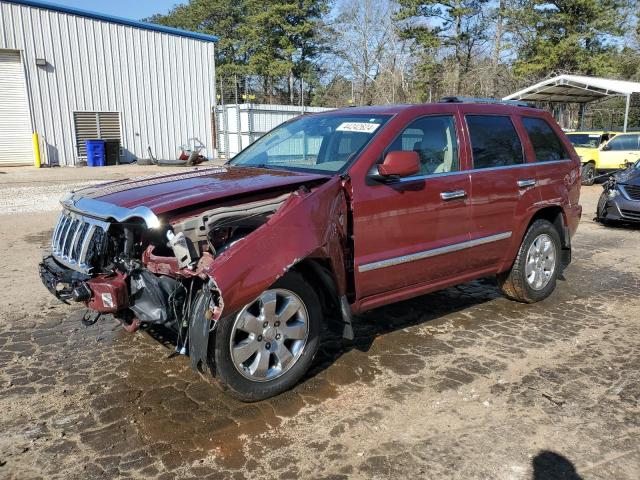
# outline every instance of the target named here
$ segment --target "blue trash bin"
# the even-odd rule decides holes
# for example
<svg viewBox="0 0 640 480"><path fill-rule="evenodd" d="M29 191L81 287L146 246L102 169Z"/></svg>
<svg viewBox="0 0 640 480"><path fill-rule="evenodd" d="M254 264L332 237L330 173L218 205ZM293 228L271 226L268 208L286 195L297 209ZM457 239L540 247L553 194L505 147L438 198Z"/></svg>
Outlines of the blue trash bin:
<svg viewBox="0 0 640 480"><path fill-rule="evenodd" d="M105 166L105 142L102 140L86 140L87 162L88 167L94 167Z"/></svg>

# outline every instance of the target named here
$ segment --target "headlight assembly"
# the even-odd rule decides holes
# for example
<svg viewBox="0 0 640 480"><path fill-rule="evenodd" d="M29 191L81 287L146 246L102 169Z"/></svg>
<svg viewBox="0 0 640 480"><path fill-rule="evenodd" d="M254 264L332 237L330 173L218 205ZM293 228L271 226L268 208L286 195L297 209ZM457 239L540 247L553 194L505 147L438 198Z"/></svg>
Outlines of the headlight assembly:
<svg viewBox="0 0 640 480"><path fill-rule="evenodd" d="M613 189L608 190L607 195L609 199L612 199L622 194L621 193L618 187L611 188Z"/></svg>

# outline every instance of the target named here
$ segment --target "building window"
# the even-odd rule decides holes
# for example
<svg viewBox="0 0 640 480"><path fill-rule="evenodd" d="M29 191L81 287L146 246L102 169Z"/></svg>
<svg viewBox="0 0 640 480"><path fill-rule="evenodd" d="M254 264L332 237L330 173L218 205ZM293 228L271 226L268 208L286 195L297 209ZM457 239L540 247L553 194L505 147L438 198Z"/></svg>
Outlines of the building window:
<svg viewBox="0 0 640 480"><path fill-rule="evenodd" d="M85 142L88 140L118 140L121 144L120 121L119 112L74 112L74 125L76 137L76 144L77 152L79 157L86 157L86 147Z"/></svg>

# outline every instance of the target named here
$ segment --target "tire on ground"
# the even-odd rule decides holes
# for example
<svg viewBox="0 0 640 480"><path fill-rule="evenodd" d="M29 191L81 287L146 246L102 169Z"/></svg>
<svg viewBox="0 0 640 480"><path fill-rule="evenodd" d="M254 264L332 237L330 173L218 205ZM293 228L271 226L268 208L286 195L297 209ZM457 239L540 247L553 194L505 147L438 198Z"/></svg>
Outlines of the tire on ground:
<svg viewBox="0 0 640 480"><path fill-rule="evenodd" d="M215 357L214 362L217 378L232 395L245 402L253 402L265 399L279 394L295 386L308 370L317 352L320 340L323 314L318 296L307 280L299 272L291 271L271 285L270 289L284 289L292 291L299 296L306 308L308 316L309 327L307 340L303 351L294 365L282 375L272 380L262 381L253 381L242 375L235 367L231 356L230 345L236 313L222 319L216 329L215 340L215 348L209 350Z"/></svg>
<svg viewBox="0 0 640 480"><path fill-rule="evenodd" d="M510 270L498 275L498 284L503 294L508 298L515 301L526 303L534 303L542 300L548 297L554 290L556 285L556 281L560 266L561 246L560 237L557 230L553 224L546 220L542 219L538 219L533 222L528 229L520 246L514 263ZM525 270L527 258L527 254L531 245L537 237L542 234L547 234L553 241L556 251L554 271L547 285L540 290L536 290L531 287L527 281Z"/></svg>
<svg viewBox="0 0 640 480"><path fill-rule="evenodd" d="M589 162L583 166L581 174L582 178L582 185L589 186L595 184L595 180L596 172L594 163Z"/></svg>

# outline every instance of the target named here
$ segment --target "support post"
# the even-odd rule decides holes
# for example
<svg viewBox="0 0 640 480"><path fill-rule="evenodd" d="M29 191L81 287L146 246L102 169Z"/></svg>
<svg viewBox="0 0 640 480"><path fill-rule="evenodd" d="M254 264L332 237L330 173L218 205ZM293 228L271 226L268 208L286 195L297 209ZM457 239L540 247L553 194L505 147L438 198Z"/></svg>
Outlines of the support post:
<svg viewBox="0 0 640 480"><path fill-rule="evenodd" d="M41 159L39 141L39 137L37 133L33 132L32 140L33 142L34 160L34 164L35 168L40 168L41 166Z"/></svg>
<svg viewBox="0 0 640 480"><path fill-rule="evenodd" d="M584 129L584 118L586 107L587 106L583 103L581 103L579 109L579 128L580 130Z"/></svg>
<svg viewBox="0 0 640 480"><path fill-rule="evenodd" d="M623 132L627 132L630 103L631 94L627 94L626 98L626 102L624 120Z"/></svg>

